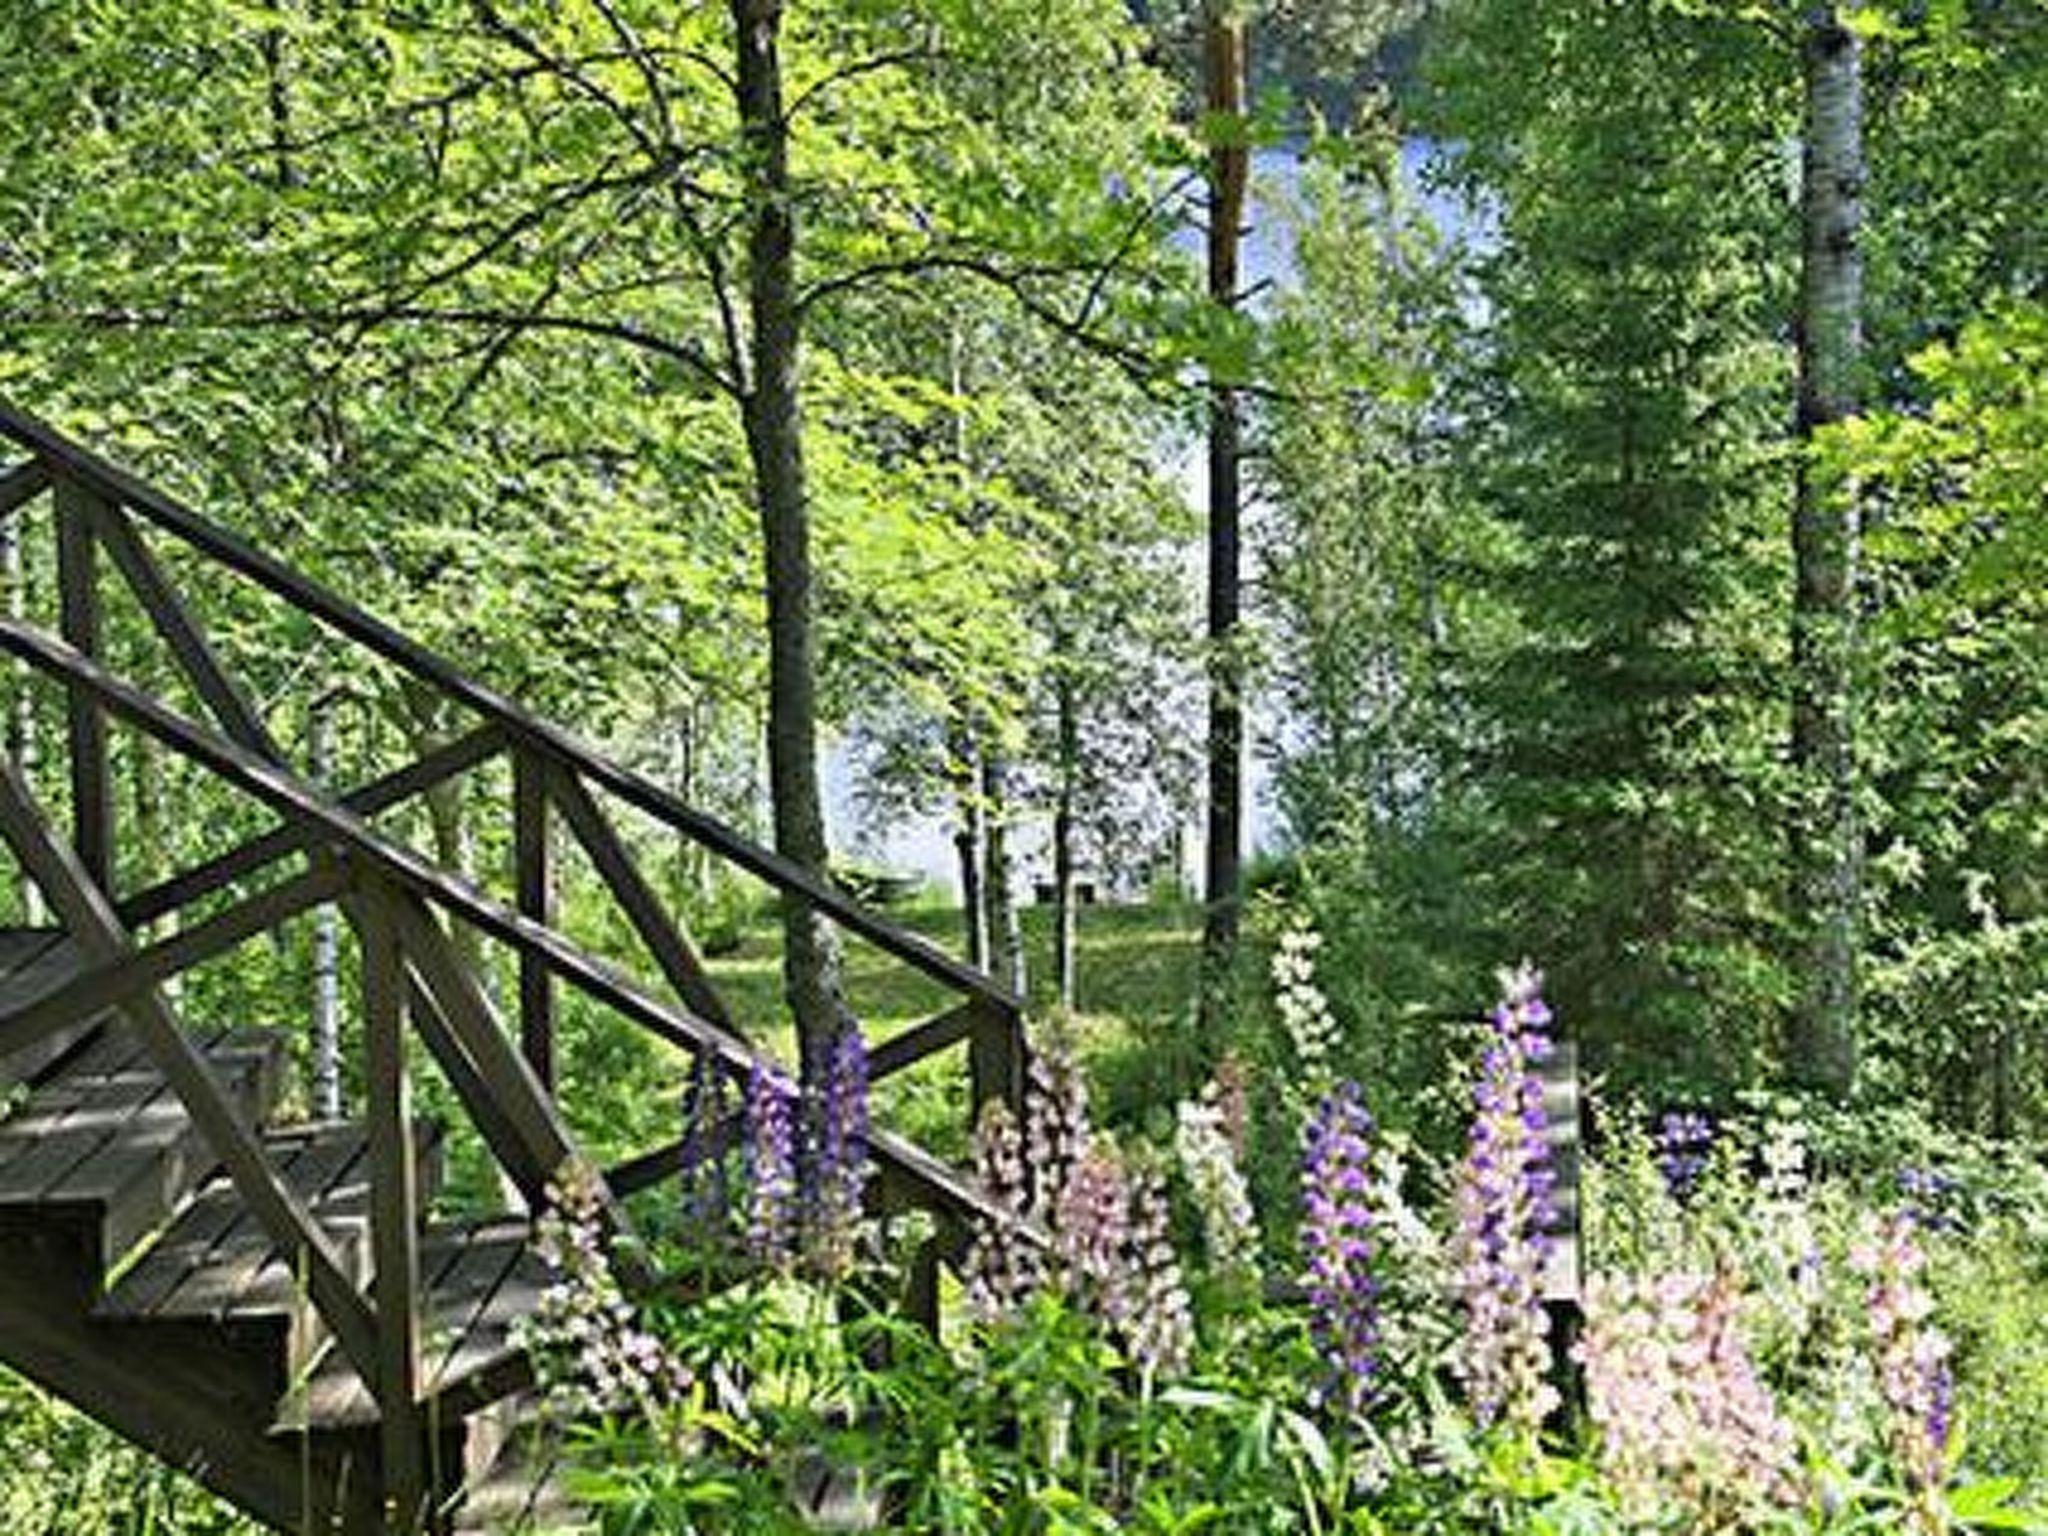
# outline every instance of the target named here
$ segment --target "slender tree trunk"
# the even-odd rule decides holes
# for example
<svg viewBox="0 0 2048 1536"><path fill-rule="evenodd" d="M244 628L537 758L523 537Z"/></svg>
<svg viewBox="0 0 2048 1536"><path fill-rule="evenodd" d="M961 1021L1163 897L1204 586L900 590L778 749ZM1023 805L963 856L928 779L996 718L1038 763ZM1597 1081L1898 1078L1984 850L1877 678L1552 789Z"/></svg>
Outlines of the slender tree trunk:
<svg viewBox="0 0 2048 1536"><path fill-rule="evenodd" d="M1206 982L1203 1000L1204 1023L1213 1027L1218 985L1235 949L1239 925L1242 869L1243 665L1240 643L1240 417L1237 390L1212 375L1209 392L1207 623L1210 660L1204 947ZM1216 305L1235 307L1239 293L1239 249L1248 175L1248 156L1242 145L1226 144L1212 150L1207 251L1209 296ZM1241 117L1245 109L1246 29L1229 0L1209 0L1205 36L1208 108L1211 114Z"/></svg>
<svg viewBox="0 0 2048 1536"><path fill-rule="evenodd" d="M33 784L36 759L35 715L26 662L8 662L9 700L5 724L7 759L25 783ZM20 539L20 515L0 521L0 586L4 586L4 604L9 620L24 622L28 608L27 576ZM18 867L17 889L22 922L27 926L40 926L48 919L40 888L25 870Z"/></svg>
<svg viewBox="0 0 2048 1536"><path fill-rule="evenodd" d="M786 857L823 877L829 857L816 752L815 648L808 511L802 450L799 384L800 319L795 262L797 232L779 51L782 0L731 0L736 30L736 99L746 163L748 366L743 392L743 418L763 535L770 649L768 731L769 776L776 848ZM845 1017L835 934L807 902L787 896L783 900L785 989L797 1027L805 1073L813 1078Z"/></svg>
<svg viewBox="0 0 2048 1536"><path fill-rule="evenodd" d="M989 944L982 875L986 849L986 824L980 789L980 759L972 733L964 724L956 724L948 734L956 818L953 839L959 872L966 960L975 967L986 969L989 964Z"/></svg>
<svg viewBox="0 0 2048 1536"><path fill-rule="evenodd" d="M1072 678L1062 675L1057 683L1057 765L1058 781L1052 831L1054 880L1053 968L1058 1006L1070 1011L1075 1008L1077 995L1076 942L1075 816L1079 766L1079 728L1078 707Z"/></svg>
<svg viewBox="0 0 2048 1536"><path fill-rule="evenodd" d="M316 1118L337 1119L341 1117L339 909L333 902L317 907L313 917L313 946L312 1011L310 1053L312 1107ZM309 770L315 783L325 789L333 786L333 696L327 693L313 703L309 724Z"/></svg>
<svg viewBox="0 0 2048 1536"><path fill-rule="evenodd" d="M1839 1097L1847 1096L1854 1081L1858 999L1856 967L1862 871L1861 833L1855 813L1853 724L1860 516L1854 489L1821 484L1808 454L1799 459L1794 537L1796 585L1793 637L1792 753L1799 798L1795 826L1794 920L1802 948L1799 995L1787 1044L1787 1067L1794 1082ZM1817 431L1857 410L1862 359L1861 199L1865 179L1860 44L1829 2L1809 8L1803 30L1805 97L1797 430L1803 448Z"/></svg>
<svg viewBox="0 0 2048 1536"><path fill-rule="evenodd" d="M985 807L985 871L984 894L992 973L1021 996L1026 990L1028 980L1018 911L1014 900L1012 863L1008 843L1008 766L1000 752L990 748L982 755L982 797Z"/></svg>

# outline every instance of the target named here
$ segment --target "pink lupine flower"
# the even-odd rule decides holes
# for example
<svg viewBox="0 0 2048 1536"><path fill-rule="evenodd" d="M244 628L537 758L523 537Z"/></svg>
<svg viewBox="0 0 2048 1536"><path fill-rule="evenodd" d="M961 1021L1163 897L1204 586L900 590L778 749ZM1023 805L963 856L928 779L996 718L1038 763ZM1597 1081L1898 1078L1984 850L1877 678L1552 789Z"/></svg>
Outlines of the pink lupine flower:
<svg viewBox="0 0 2048 1536"><path fill-rule="evenodd" d="M1895 1469L1907 1485L1909 1525L1918 1532L1946 1529L1941 1495L1947 1483L1953 1400L1949 1341L1930 1321L1934 1303L1921 1278L1928 1262L1912 1217L1899 1212L1867 1231L1850 1251L1850 1267L1869 1281L1865 1296L1880 1391L1886 1408L1886 1441Z"/></svg>
<svg viewBox="0 0 2048 1536"><path fill-rule="evenodd" d="M574 1163L548 1188L546 1208L536 1226L536 1250L552 1276L529 1316L520 1320L516 1333L534 1363L548 1413L562 1422L631 1409L657 1410L678 1400L689 1386L690 1372L652 1335L640 1326L607 1260L600 1185L593 1169Z"/></svg>
<svg viewBox="0 0 2048 1536"><path fill-rule="evenodd" d="M1651 1519L1682 1512L1688 1530L1747 1530L1765 1510L1795 1506L1803 1498L1794 1433L1757 1371L1741 1328L1741 1291L1733 1272L1711 1275L1679 1271L1650 1278L1596 1274L1587 1279L1584 1296L1586 1328L1574 1354L1584 1367L1588 1415L1597 1433L1602 1474L1631 1519Z"/></svg>
<svg viewBox="0 0 2048 1536"><path fill-rule="evenodd" d="M1024 1162L1022 1138L1015 1119L1000 1100L986 1104L975 1129L975 1171L986 1194L1013 1219L1007 1222L981 1222L976 1225L965 1260L964 1272L970 1309L985 1324L1015 1314L1042 1282L1044 1267L1041 1251L1017 1230L1026 1217L1030 1201L1030 1189Z"/></svg>

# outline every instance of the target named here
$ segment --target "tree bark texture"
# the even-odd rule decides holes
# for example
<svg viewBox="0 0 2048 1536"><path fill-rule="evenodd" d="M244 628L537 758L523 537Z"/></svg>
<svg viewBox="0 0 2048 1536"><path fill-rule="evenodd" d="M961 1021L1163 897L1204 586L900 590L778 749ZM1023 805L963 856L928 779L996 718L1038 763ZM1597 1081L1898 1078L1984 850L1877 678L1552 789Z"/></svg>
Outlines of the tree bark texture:
<svg viewBox="0 0 2048 1536"><path fill-rule="evenodd" d="M815 645L808 510L802 449L799 385L800 319L795 261L797 234L779 48L782 0L732 0L737 52L735 82L747 191L747 366L742 393L742 411L762 532L769 631L768 760L775 841L778 852L820 875L827 873L828 852L816 751ZM783 901L785 990L797 1027L804 1072L814 1078L844 1020L836 936L810 904L788 894Z"/></svg>
<svg viewBox="0 0 2048 1536"><path fill-rule="evenodd" d="M1028 978L1023 949L1020 920L1014 896L1012 863L1008 839L1008 766L999 750L989 749L982 754L982 796L985 819L984 843L985 853L984 897L992 973L1020 997L1026 990Z"/></svg>
<svg viewBox="0 0 2048 1536"><path fill-rule="evenodd" d="M1079 715L1073 680L1063 676L1057 684L1057 787L1052 830L1054 897L1053 965L1057 1002L1062 1009L1074 1010L1077 996L1077 934L1075 822L1079 767Z"/></svg>
<svg viewBox="0 0 2048 1536"><path fill-rule="evenodd" d="M970 965L986 970L989 964L989 945L982 877L985 854L985 819L980 790L980 759L971 731L958 725L950 734L955 815L954 844L961 888L965 957Z"/></svg>
<svg viewBox="0 0 2048 1536"><path fill-rule="evenodd" d="M1793 632L1792 752L1798 798L1794 831L1794 923L1801 947L1798 998L1787 1043L1787 1068L1795 1083L1839 1097L1848 1095L1854 1081L1858 1000L1856 967L1862 875L1861 832L1855 815L1853 726L1860 515L1853 487L1822 485L1808 452L1799 458L1794 537L1796 584ZM1799 300L1797 430L1802 447L1810 447L1816 432L1858 409L1862 363L1862 196L1865 179L1860 44L1830 3L1810 7L1802 31L1805 113L1802 171L1802 262Z"/></svg>
<svg viewBox="0 0 2048 1536"><path fill-rule="evenodd" d="M1210 652L1204 900L1205 1020L1211 1023L1218 982L1229 963L1237 941L1241 905L1244 725L1240 619L1241 423L1237 389L1212 374L1209 390L1207 630ZM1234 308L1239 296L1239 251L1249 171L1247 149L1235 143L1218 145L1211 153L1207 257L1209 297L1219 306ZM1246 91L1246 28L1227 0L1210 0L1205 30L1206 100L1210 114L1243 116Z"/></svg>

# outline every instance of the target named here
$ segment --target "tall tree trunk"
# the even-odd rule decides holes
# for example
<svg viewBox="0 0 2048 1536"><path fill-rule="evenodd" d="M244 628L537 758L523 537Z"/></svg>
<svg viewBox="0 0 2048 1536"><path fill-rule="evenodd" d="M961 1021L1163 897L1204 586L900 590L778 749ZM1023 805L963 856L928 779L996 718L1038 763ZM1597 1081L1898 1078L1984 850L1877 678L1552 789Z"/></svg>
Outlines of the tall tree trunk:
<svg viewBox="0 0 2048 1536"><path fill-rule="evenodd" d="M318 906L313 917L313 963L310 1053L311 1099L316 1118L337 1119L342 1115L340 1021L339 909L333 902ZM324 789L332 789L334 781L333 720L335 697L330 691L313 701L309 723L309 770L314 783Z"/></svg>
<svg viewBox="0 0 2048 1536"><path fill-rule="evenodd" d="M965 724L956 723L948 733L956 819L953 839L959 873L966 959L974 967L987 969L990 958L982 873L986 849L986 824L980 786L980 760L973 734Z"/></svg>
<svg viewBox="0 0 2048 1536"><path fill-rule="evenodd" d="M1060 1007L1072 1011L1077 1003L1076 968L1075 818L1079 765L1079 715L1073 679L1064 674L1057 680L1057 790L1052 832L1054 883L1053 967L1057 1000Z"/></svg>
<svg viewBox="0 0 2048 1536"><path fill-rule="evenodd" d="M1000 750L990 748L982 755L982 797L985 808L985 865L984 894L992 974L1021 996L1026 990L1028 981L1019 916L1014 898L1013 873L1008 840L1008 766Z"/></svg>
<svg viewBox="0 0 2048 1536"><path fill-rule="evenodd" d="M1234 952L1239 926L1242 869L1243 665L1240 643L1240 420L1237 390L1212 374L1209 391L1207 628L1210 651L1207 822L1206 826L1203 1018L1213 1028L1219 982ZM1248 154L1241 144L1220 144L1211 153L1207 251L1209 296L1215 304L1234 308L1239 296L1239 250L1248 176ZM1209 0L1204 38L1209 113L1241 118L1245 110L1246 28L1230 0Z"/></svg>
<svg viewBox="0 0 2048 1536"><path fill-rule="evenodd" d="M35 711L26 662L8 662L9 700L5 725L5 750L8 761L25 783L34 784L36 753ZM0 521L0 586L4 586L5 615L14 622L24 622L28 608L27 574L20 539L21 521L20 514ZM48 919L40 886L18 866L17 888L21 920L25 926L39 926Z"/></svg>
<svg viewBox="0 0 2048 1536"><path fill-rule="evenodd" d="M736 32L736 99L745 160L747 231L748 368L742 394L743 417L763 537L769 633L768 757L775 843L779 853L823 877L828 853L816 751L815 649L809 531L799 396L800 317L795 269L796 227L779 51L782 0L731 0ZM821 916L799 897L783 899L785 988L797 1027L805 1076L815 1078L844 1019L836 938Z"/></svg>
<svg viewBox="0 0 2048 1536"><path fill-rule="evenodd" d="M1794 835L1794 920L1801 945L1800 988L1787 1045L1787 1068L1795 1082L1837 1097L1847 1096L1854 1081L1858 1002L1856 967L1863 850L1854 805L1853 705L1860 514L1853 488L1821 484L1807 452L1799 459L1794 538L1796 572L1792 751L1798 797ZM1805 118L1802 175L1803 254L1799 303L1797 431L1804 449L1818 430L1858 409L1862 354L1861 199L1865 179L1860 46L1831 1L1809 7L1803 27Z"/></svg>

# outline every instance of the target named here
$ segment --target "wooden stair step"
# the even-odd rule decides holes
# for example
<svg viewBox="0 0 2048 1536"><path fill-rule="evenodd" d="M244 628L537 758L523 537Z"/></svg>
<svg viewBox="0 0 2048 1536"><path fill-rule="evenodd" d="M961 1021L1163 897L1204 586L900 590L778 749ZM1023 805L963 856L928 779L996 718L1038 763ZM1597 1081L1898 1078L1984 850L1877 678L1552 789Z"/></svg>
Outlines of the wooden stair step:
<svg viewBox="0 0 2048 1536"><path fill-rule="evenodd" d="M109 1266L163 1221L216 1166L214 1155L161 1073L117 1030L108 1030L0 1128L0 1214L99 1222L102 1260ZM248 1120L258 1123L275 1101L282 1075L283 1042L265 1034L218 1032L203 1040L202 1051Z"/></svg>
<svg viewBox="0 0 2048 1536"><path fill-rule="evenodd" d="M453 1536L578 1536L598 1530L598 1521L572 1500L564 1484L565 1463L560 1429L548 1423L537 1400L524 1393L489 1406L471 1419L470 1444L477 1447L484 1420L501 1421L481 1437L487 1447L483 1466L466 1480L453 1520Z"/></svg>
<svg viewBox="0 0 2048 1536"><path fill-rule="evenodd" d="M516 1322L532 1314L551 1276L534 1248L531 1225L523 1219L498 1219L481 1222L440 1224L430 1228L421 1245L421 1274L424 1297L422 1396L444 1423L525 1386L531 1378L524 1352L513 1339ZM338 1353L326 1357L282 1407L276 1428L280 1431L365 1429L378 1423L379 1411L369 1387Z"/></svg>
<svg viewBox="0 0 2048 1536"><path fill-rule="evenodd" d="M230 1181L216 1174L146 1253L120 1278L94 1310L101 1318L218 1320L295 1314L304 1301L296 1254L281 1253L253 1217ZM366 1133L358 1123L340 1121L270 1132L264 1139L284 1181L331 1231L364 1278L368 1270L369 1168ZM417 1131L418 1162L423 1200L439 1188L440 1128L423 1121Z"/></svg>
<svg viewBox="0 0 2048 1536"><path fill-rule="evenodd" d="M4 1019L66 983L83 968L82 954L59 928L0 929L0 1019ZM0 1084L32 1082L83 1040L102 1026L109 1015L68 1026L22 1050L0 1057Z"/></svg>

